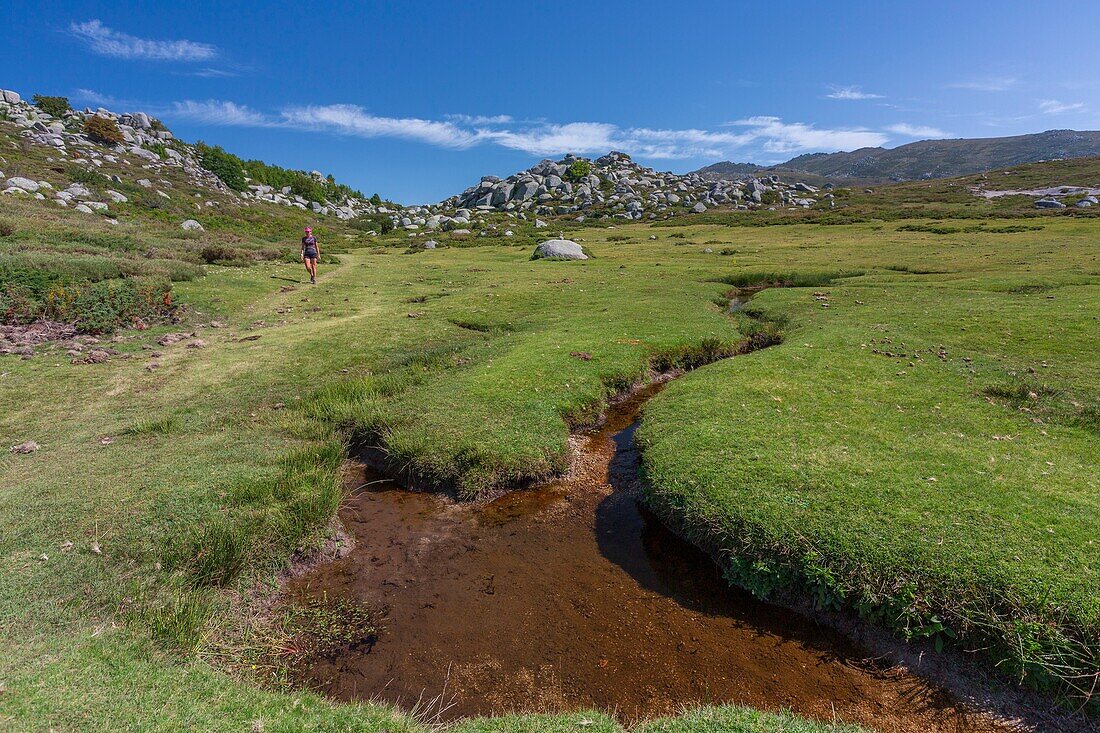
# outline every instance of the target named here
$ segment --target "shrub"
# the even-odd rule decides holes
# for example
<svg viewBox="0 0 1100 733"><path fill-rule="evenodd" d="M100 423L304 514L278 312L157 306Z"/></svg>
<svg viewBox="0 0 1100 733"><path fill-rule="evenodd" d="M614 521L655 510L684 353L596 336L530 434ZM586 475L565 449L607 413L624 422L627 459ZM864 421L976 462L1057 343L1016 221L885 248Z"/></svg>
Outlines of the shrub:
<svg viewBox="0 0 1100 733"><path fill-rule="evenodd" d="M84 127L85 133L94 141L104 144L111 145L123 144L124 140L121 130L115 120L97 115L93 115L85 120Z"/></svg>
<svg viewBox="0 0 1100 733"><path fill-rule="evenodd" d="M45 96L36 94L32 97L35 105L44 112L54 117L60 118L66 113L72 110L69 100L65 97L61 96Z"/></svg>
<svg viewBox="0 0 1100 733"><path fill-rule="evenodd" d="M244 191L246 187L245 175L240 159L217 146L209 146L199 141L196 146L201 166L215 175L228 187L237 191Z"/></svg>
<svg viewBox="0 0 1100 733"><path fill-rule="evenodd" d="M377 215L359 217L352 221L351 227L361 231L374 231L381 235L386 234L394 230L394 225L392 220L388 215L381 214Z"/></svg>
<svg viewBox="0 0 1100 733"><path fill-rule="evenodd" d="M94 333L107 333L122 325L129 325L139 320L158 317L171 307L171 292L169 283L160 279L144 278L129 278L120 280L110 280L93 283L58 283L45 294L43 312L46 317L62 322L75 323L81 332Z"/></svg>
<svg viewBox="0 0 1100 733"><path fill-rule="evenodd" d="M589 161L581 159L574 161L565 174L565 178L571 182L578 183L587 177L591 172L591 165Z"/></svg>
<svg viewBox="0 0 1100 733"><path fill-rule="evenodd" d="M204 246L199 255L205 263L234 266L248 266L253 264L253 259L249 251L218 244Z"/></svg>

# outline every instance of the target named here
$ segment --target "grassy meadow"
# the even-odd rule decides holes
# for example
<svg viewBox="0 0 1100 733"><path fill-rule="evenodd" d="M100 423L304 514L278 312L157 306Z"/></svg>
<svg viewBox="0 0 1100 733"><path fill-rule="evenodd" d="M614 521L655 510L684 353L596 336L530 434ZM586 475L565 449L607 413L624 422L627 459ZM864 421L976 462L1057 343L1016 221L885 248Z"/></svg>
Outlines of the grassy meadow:
<svg viewBox="0 0 1100 733"><path fill-rule="evenodd" d="M340 252L311 288L301 267L281 260L296 251L299 212L249 224L209 217L198 239L141 214L112 225L31 201L5 202L3 216L15 225L0 255L66 259L88 246L93 257L188 269L171 284L174 300L187 305L183 322L120 332L108 363L74 364L61 348L39 347L34 358L0 357L0 434L12 445L33 439L41 449L0 459L0 727L7 729L250 729L420 731L431 721L379 705L340 705L289 687L271 657L281 628L263 609L286 562L299 548L323 544L342 496L337 472L351 442L383 446L393 467L472 499L560 471L568 464L568 432L595 419L608 398L658 369L695 368L650 403L640 432L652 504L669 522L718 555L730 579L764 596L811 593L822 608L848 607L907 636L976 648L1011 676L1078 700L1100 660L1099 542L1100 385L1100 223L1086 216L972 221L867 218L848 224L743 225L742 215L678 220L675 225L572 226L594 258L584 262L530 261L531 229L510 238L440 239L440 250L411 251L403 234L375 242L347 226L325 231ZM644 724L645 731L852 731L728 706ZM607 714L595 713L471 720L458 729L485 731L621 730ZM206 265L201 250L231 235L239 252L266 252L245 266ZM726 299L734 286L776 281L802 285L760 292L742 314L729 314ZM717 360L779 331L784 343L736 359ZM160 257L115 255L133 243L183 254ZM157 340L172 332L195 333L167 346Z"/></svg>

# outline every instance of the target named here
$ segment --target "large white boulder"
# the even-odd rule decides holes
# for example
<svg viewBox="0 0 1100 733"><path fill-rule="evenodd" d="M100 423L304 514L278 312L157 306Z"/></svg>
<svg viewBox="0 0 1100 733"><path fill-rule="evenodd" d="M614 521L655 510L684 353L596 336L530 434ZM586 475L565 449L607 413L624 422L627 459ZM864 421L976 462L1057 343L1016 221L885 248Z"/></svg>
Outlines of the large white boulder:
<svg viewBox="0 0 1100 733"><path fill-rule="evenodd" d="M537 246L533 255L533 259L560 259L583 260L588 259L581 246L572 240L560 239L555 239L542 242Z"/></svg>
<svg viewBox="0 0 1100 733"><path fill-rule="evenodd" d="M31 193L38 191L40 187L38 183L28 178L16 176L8 179L6 183L7 187L15 187Z"/></svg>

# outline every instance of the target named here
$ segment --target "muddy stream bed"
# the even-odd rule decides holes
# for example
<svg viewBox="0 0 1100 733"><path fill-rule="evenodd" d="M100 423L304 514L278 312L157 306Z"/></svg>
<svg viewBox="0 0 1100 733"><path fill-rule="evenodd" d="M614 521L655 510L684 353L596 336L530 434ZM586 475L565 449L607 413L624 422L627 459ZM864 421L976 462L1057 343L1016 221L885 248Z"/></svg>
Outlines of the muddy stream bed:
<svg viewBox="0 0 1100 733"><path fill-rule="evenodd" d="M440 495L408 491L359 462L349 474L349 487L366 485L346 503L339 516L357 543L351 553L292 580L287 593L299 603L319 598L353 600L384 611L378 636L311 661L303 672L304 684L340 700L376 699L409 708L435 700L443 719L515 711L557 711L591 707L611 711L626 723L679 711L684 705L732 702L773 710L784 706L809 717L862 723L881 731L968 731L1007 730L955 700L952 695L906 670L875 660L844 637L795 612L755 600L725 583L712 559L665 528L639 501L638 456L632 439L642 405L663 386L655 383L611 407L601 428L578 438L578 463L569 477L480 504L458 504Z"/></svg>

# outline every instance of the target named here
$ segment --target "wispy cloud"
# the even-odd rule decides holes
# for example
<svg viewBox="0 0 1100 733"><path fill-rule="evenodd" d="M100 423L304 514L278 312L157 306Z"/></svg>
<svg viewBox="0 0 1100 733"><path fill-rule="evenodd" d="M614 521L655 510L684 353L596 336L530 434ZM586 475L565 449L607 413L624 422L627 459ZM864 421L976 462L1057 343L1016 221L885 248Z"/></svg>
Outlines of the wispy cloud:
<svg viewBox="0 0 1100 733"><path fill-rule="evenodd" d="M503 114L490 116L461 114L445 114L445 118L452 121L472 125L497 124L506 124L511 123L515 120L512 116Z"/></svg>
<svg viewBox="0 0 1100 733"><path fill-rule="evenodd" d="M621 128L615 124L595 122L573 122L569 123L545 123L514 129L477 128L479 137L504 147L537 155L552 155L566 152L587 153L601 153L610 150L619 150L635 155L659 159L718 156L730 149L742 146L752 139L746 134L689 129Z"/></svg>
<svg viewBox="0 0 1100 733"><path fill-rule="evenodd" d="M389 137L413 140L448 148L460 149L469 147L477 142L480 136L475 132L461 127L451 122L427 120L416 118L394 118L374 115L355 105L343 104L287 107L281 113L283 124L300 129L322 130L367 138Z"/></svg>
<svg viewBox="0 0 1100 733"><path fill-rule="evenodd" d="M278 123L259 112L230 101L209 100L201 101L187 100L173 103L169 112L174 117L187 119L211 125L228 126L264 127L277 126Z"/></svg>
<svg viewBox="0 0 1100 733"><path fill-rule="evenodd" d="M935 127L918 125L914 125L907 123L899 123L887 127L887 131L906 137L928 139L947 138L952 136L952 134Z"/></svg>
<svg viewBox="0 0 1100 733"><path fill-rule="evenodd" d="M827 98L837 100L856 101L860 100L879 99L883 98L883 95L865 92L858 86L847 86L843 87L837 86L831 86L830 91L826 96Z"/></svg>
<svg viewBox="0 0 1100 733"><path fill-rule="evenodd" d="M212 68L205 68L185 73L187 75L204 78L226 78L239 76L239 72L224 69Z"/></svg>
<svg viewBox="0 0 1100 733"><path fill-rule="evenodd" d="M97 92L97 91L85 88L77 88L72 95L74 99L80 101L105 107L118 107L121 103L117 98Z"/></svg>
<svg viewBox="0 0 1100 733"><path fill-rule="evenodd" d="M949 84L949 88L988 92L1003 92L1013 88L1017 84L1017 79L1010 77L987 77L978 79L964 80Z"/></svg>
<svg viewBox="0 0 1100 733"><path fill-rule="evenodd" d="M216 58L218 54L217 48L210 44L186 40L156 40L139 38L107 27L98 18L81 23L71 23L68 31L75 37L86 44L93 52L118 58L168 61L206 61Z"/></svg>
<svg viewBox="0 0 1100 733"><path fill-rule="evenodd" d="M849 150L865 147L877 147L887 142L889 138L883 133L864 128L846 129L823 129L804 123L785 123L779 117L760 116L734 122L733 124L749 128L748 133L752 141L762 141L764 151L779 153Z"/></svg>
<svg viewBox="0 0 1100 733"><path fill-rule="evenodd" d="M541 120L519 120L507 115L448 115L445 120L381 116L351 104L289 106L273 113L265 113L228 101L210 100L202 101L187 100L173 104L165 114L208 124L282 128L323 132L366 138L394 138L419 142L443 148L461 150L486 143L535 155L554 155L569 152L588 154L619 150L649 159L672 159L722 157L747 147L768 153L780 154L851 149L884 145L889 139L887 132L863 128L820 128L803 122L787 122L772 116L751 117L726 124L723 129L623 127L611 123L587 121L560 123ZM940 133L935 129L906 127L907 132Z"/></svg>
<svg viewBox="0 0 1100 733"><path fill-rule="evenodd" d="M1067 103L1052 99L1040 100L1038 107L1041 113L1054 115L1082 111L1085 109L1085 104L1080 102L1072 103Z"/></svg>

